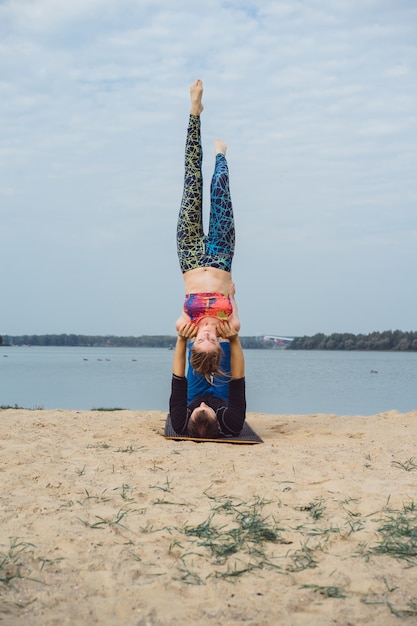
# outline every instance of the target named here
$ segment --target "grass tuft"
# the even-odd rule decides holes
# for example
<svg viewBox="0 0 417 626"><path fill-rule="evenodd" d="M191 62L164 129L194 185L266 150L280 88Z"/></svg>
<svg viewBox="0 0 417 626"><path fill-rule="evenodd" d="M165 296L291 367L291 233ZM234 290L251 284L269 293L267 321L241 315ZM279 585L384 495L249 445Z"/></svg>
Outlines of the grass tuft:
<svg viewBox="0 0 417 626"><path fill-rule="evenodd" d="M383 518L379 520L379 524L378 531L382 537L380 541L368 551L372 554L379 555L387 555L399 559L403 559L412 565L417 566L417 513L414 501L410 504L404 505L402 510L388 511Z"/></svg>
<svg viewBox="0 0 417 626"><path fill-rule="evenodd" d="M397 461L392 461L392 465L396 467L398 467L405 470L409 472L414 470L417 469L417 464L414 459L415 458L411 458L403 462Z"/></svg>

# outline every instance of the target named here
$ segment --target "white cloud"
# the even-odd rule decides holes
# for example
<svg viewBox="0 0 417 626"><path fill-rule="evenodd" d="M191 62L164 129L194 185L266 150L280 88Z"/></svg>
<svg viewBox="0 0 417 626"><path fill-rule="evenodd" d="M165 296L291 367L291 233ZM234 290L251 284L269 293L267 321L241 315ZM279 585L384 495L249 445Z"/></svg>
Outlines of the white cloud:
<svg viewBox="0 0 417 626"><path fill-rule="evenodd" d="M188 85L198 76L204 79L206 109L203 115L204 166L206 201L212 164L212 141L220 135L228 142L232 192L238 230L236 273L245 335L258 331L263 323L268 332L299 334L337 329L355 332L382 330L396 315L396 302L379 307L385 288L374 255L382 257L384 269L409 294L409 275L417 269L412 247L415 243L417 186L415 178L417 82L414 71L417 48L415 40L416 11L412 3L359 0L312 2L267 0L250 2L212 0L196 5L194 1L74 0L16 0L0 5L0 211L3 232L13 233L0 250L0 263L4 268L14 258L13 271L2 277L3 290L19 284L23 293L2 312L0 333L38 332L91 332L123 334L162 333L171 331L181 300L182 285L175 255L175 222L181 194L183 149L188 112ZM327 299L344 300L345 306L332 310L333 319L315 300L313 283ZM105 290L105 275L111 275L118 298L126 297L132 307L118 315L119 307ZM152 319L138 316L142 289L153 294L155 312ZM48 316L51 282L56 296L67 304ZM285 269L285 315L276 315L283 293L276 290ZM255 285L264 296L262 321L253 303ZM358 293L370 292L369 284L377 286L358 316ZM99 320L96 306L79 307L80 301L103 303ZM33 293L31 311L24 307L24 293ZM303 305L307 293L312 304L307 311ZM355 279L357 288L343 283ZM411 306L409 328L414 325ZM355 329L350 323L355 309Z"/></svg>

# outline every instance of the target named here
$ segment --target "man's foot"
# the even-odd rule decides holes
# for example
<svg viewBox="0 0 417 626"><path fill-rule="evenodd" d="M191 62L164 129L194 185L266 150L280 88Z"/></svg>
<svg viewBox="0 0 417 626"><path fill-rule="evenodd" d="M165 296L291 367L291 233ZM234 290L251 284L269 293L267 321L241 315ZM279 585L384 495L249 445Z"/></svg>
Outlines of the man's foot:
<svg viewBox="0 0 417 626"><path fill-rule="evenodd" d="M198 79L190 86L191 105L190 114L198 116L200 115L204 108L202 101L203 89L203 85L202 80Z"/></svg>
<svg viewBox="0 0 417 626"><path fill-rule="evenodd" d="M215 155L220 154L226 155L227 147L226 143L222 140L218 138L218 139L215 140Z"/></svg>

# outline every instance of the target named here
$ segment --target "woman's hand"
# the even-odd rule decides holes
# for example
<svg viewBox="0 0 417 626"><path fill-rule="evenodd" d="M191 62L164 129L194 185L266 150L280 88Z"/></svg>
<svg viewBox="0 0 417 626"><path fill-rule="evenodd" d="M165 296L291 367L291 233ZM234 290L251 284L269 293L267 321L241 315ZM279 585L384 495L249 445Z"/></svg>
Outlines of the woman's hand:
<svg viewBox="0 0 417 626"><path fill-rule="evenodd" d="M194 337L197 333L197 328L195 323L190 321L184 321L181 325L180 323L177 329L178 337L185 338L183 339L188 339Z"/></svg>
<svg viewBox="0 0 417 626"><path fill-rule="evenodd" d="M227 321L223 321L218 323L217 330L217 334L224 339L228 339L229 340L234 337L238 337L238 331Z"/></svg>

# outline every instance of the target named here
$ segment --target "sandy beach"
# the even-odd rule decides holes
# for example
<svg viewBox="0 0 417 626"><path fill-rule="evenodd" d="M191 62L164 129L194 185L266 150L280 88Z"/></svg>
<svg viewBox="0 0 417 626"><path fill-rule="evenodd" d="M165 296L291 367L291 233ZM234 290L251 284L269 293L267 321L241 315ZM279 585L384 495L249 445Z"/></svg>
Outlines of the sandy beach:
<svg viewBox="0 0 417 626"><path fill-rule="evenodd" d="M29 410L0 410L1 498L0 575L0 624L13 626L92 625L158 626L179 625L300 625L417 624L417 411L403 414L394 411L369 417L360 416L248 414L248 422L264 440L263 445L225 444L167 440L163 436L165 412Z"/></svg>

